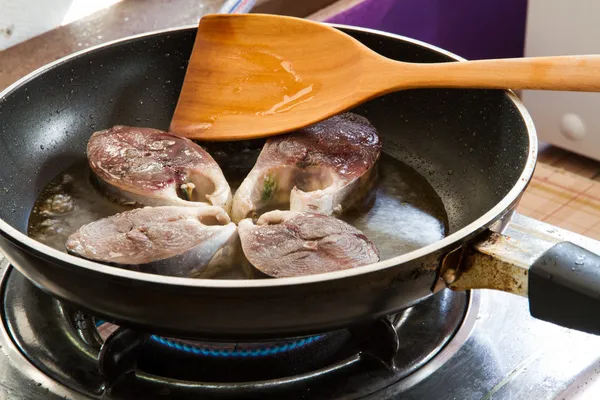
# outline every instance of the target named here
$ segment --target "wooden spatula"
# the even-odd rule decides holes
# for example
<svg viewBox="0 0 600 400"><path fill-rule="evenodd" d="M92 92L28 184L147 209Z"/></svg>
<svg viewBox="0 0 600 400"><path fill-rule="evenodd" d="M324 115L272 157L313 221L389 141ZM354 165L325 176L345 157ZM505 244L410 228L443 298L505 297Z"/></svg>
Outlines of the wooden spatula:
<svg viewBox="0 0 600 400"><path fill-rule="evenodd" d="M600 91L600 55L507 59L426 64L399 62L383 57L337 29L304 19L271 15L247 14L242 15L208 15L201 19L194 47L181 93L170 128L174 133L194 139L222 141L258 138L290 131L312 124L377 96L397 90L415 88L463 88L530 89L580 91Z"/></svg>

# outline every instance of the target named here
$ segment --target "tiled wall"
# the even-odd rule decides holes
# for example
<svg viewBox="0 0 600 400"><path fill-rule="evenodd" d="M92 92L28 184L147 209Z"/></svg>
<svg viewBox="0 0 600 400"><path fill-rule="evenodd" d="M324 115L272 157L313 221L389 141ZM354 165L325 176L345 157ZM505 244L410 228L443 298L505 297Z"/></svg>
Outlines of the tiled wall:
<svg viewBox="0 0 600 400"><path fill-rule="evenodd" d="M519 205L518 211L529 216L574 232L588 236L600 241L600 182L542 163L538 163L534 176Z"/></svg>

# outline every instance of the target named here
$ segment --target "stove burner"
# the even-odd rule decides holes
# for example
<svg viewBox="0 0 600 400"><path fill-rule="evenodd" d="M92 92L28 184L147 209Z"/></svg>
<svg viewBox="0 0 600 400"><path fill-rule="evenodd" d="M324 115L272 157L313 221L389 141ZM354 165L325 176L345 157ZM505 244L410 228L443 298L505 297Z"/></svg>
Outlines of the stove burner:
<svg viewBox="0 0 600 400"><path fill-rule="evenodd" d="M232 345L227 343L213 344L212 347L208 347L201 342L195 342L178 339L168 338L152 334L149 338L153 341L175 350L202 356L223 357L260 357L271 356L301 348L323 339L326 335L319 335L278 343L273 343L266 347L261 344L256 347L252 346L248 348L231 349ZM110 324L100 320L95 323L96 329ZM234 346L248 347L248 345L243 343L238 345L237 342ZM110 328L111 333L116 330L116 326ZM107 336L99 335L105 340Z"/></svg>
<svg viewBox="0 0 600 400"><path fill-rule="evenodd" d="M171 398L184 399L200 398L207 399L220 398L303 399L310 393L310 399L353 399L369 397L381 398L378 393L409 381L405 379L424 365L443 349L462 324L470 302L468 294L443 291L423 302L398 314L361 326L304 338L284 338L276 341L252 343L192 341L143 333L122 327L113 332L107 332L111 324L103 323L96 327L95 319L60 302L35 287L18 272L9 267L3 278L2 304L6 329L17 347L31 363L51 378L74 390L95 398L116 399L143 398L147 400Z"/></svg>
<svg viewBox="0 0 600 400"><path fill-rule="evenodd" d="M269 347L263 347L254 349L232 350L216 350L203 347L199 347L178 341L154 335L152 335L151 339L161 344L177 350L198 355L221 357L258 357L275 355L296 349L299 349L323 338L323 334L311 337L295 340L282 345L276 345Z"/></svg>

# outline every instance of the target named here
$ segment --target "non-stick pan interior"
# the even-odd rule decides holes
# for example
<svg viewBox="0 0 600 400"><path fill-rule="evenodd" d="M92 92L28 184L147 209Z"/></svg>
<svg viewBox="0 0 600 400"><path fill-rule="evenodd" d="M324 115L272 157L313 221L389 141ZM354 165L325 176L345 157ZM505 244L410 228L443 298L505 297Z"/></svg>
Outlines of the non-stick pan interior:
<svg viewBox="0 0 600 400"><path fill-rule="evenodd" d="M92 132L118 124L153 127L167 129L177 98L195 36L195 29L186 29L117 43L79 56L49 69L23 84L0 100L0 218L22 231L26 231L29 212L40 190L58 173L85 156L86 143ZM356 110L370 119L382 137L385 152L403 161L426 177L441 197L449 217L450 231L454 231L472 222L497 203L515 184L524 168L529 146L527 130L521 114L505 92L474 90L414 90L394 93L365 104ZM449 61L450 57L418 44L372 33L347 29L348 33L381 54L395 59L414 62L436 62Z"/></svg>

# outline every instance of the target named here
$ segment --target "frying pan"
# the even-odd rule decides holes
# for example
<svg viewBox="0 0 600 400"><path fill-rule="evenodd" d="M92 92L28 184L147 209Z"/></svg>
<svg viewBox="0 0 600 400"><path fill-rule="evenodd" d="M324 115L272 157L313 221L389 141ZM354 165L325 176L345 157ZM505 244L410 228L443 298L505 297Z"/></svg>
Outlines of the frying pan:
<svg viewBox="0 0 600 400"><path fill-rule="evenodd" d="M98 317L137 329L163 335L225 339L295 336L342 328L394 313L419 302L446 286L457 290L486 287L529 296L532 315L589 332L600 332L598 297L600 278L598 256L574 244L548 239L539 226L522 217L519 234L503 235L501 230L511 228L511 214L535 169L537 142L533 122L518 98L512 92L473 90L416 90L397 92L366 103L354 111L367 116L381 135L384 152L405 163L427 178L442 199L449 218L449 236L412 252L360 268L311 276L265 280L206 280L160 276L121 269L73 257L26 237L28 215L42 187L60 172L85 157L86 143L93 131L119 124L168 129L197 30L193 26L131 37L90 49L57 61L20 80L0 94L0 247L14 267L38 287ZM348 26L335 26L384 56L403 61L428 63L458 61L459 57L427 44L396 35Z"/></svg>

